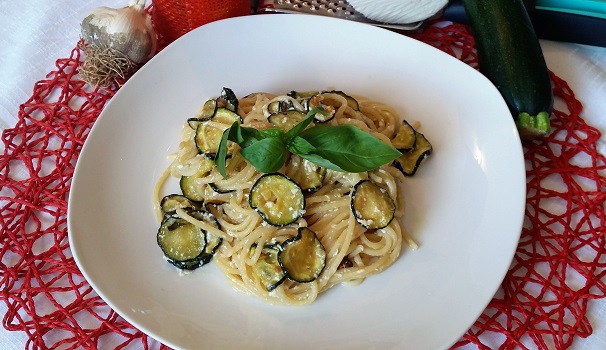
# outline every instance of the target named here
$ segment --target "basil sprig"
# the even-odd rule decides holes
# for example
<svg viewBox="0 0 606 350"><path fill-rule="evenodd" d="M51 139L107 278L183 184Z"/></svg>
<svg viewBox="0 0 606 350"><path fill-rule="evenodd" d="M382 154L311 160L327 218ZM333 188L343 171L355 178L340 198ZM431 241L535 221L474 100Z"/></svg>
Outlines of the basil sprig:
<svg viewBox="0 0 606 350"><path fill-rule="evenodd" d="M272 128L261 130L241 126L237 120L224 132L215 158L215 162L222 176L226 178L226 161L228 141L233 141L241 147L240 154L259 171L265 173L276 172L284 165L288 151L323 167L337 171L357 173L373 170L401 156L400 152L384 142L352 125L317 125L311 128L307 128L317 113L325 113L321 106L310 110L305 119L286 132L278 128Z"/></svg>

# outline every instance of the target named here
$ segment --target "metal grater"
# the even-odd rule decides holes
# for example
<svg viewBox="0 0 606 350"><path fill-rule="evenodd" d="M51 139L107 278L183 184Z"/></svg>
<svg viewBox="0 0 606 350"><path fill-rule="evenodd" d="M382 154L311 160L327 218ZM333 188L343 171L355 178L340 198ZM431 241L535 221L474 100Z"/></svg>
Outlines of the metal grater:
<svg viewBox="0 0 606 350"><path fill-rule="evenodd" d="M356 21L370 24L386 28L401 30L417 30L423 22L418 22L407 24L395 24L378 22L367 18L363 15L355 10L347 1L343 0L259 0L256 9L256 13L297 13L326 16Z"/></svg>

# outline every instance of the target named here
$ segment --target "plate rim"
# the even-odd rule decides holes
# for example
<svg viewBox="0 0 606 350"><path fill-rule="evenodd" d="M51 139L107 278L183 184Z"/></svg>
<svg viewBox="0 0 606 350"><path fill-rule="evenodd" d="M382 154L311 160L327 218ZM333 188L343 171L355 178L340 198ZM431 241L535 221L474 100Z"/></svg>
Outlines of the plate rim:
<svg viewBox="0 0 606 350"><path fill-rule="evenodd" d="M145 327L141 327L140 323L133 317L129 314L124 312L111 301L104 297L104 293L100 293L95 281L91 278L87 269L81 266L81 261L79 257L77 238L72 231L73 224L72 220L74 220L71 209L73 188L77 188L77 178L80 161L79 157L74 173L72 187L69 194L67 222L69 235L69 241L76 264L88 282L104 301L115 311L126 320L139 329L165 344L173 347L178 348L174 342L150 331ZM203 32L215 27L224 25L229 22L250 21L260 20L261 16L246 16L217 21L196 29L188 33L175 42L181 42L197 35L197 33ZM99 120L103 120L106 111L116 98L115 95L105 107L99 116L98 120L93 126L81 151L80 155L84 155L86 150L89 138L94 140L94 132ZM343 20L305 15L279 15L282 16L295 16L304 21L345 21ZM145 73L141 73L146 71L144 67L127 81L116 94L120 94L124 89L128 89L129 84L140 75ZM165 55L169 55L173 43L155 56L152 60L156 60ZM441 51L432 47L436 52L435 53L441 55L445 55L465 66L473 70L473 68ZM518 217L520 233L522 228L524 215L524 210L521 210ZM513 248L510 252L510 256L509 260L513 259L515 252L515 248L519 239L519 234ZM482 314L491 299L490 297L483 307L476 316L474 320ZM522 170L524 170L522 147L520 143L519 152L521 156L520 160L522 163ZM507 265L502 272L500 280L504 278L508 270ZM494 288L492 295L494 295L501 284L497 284ZM346 21L350 25L367 25ZM400 36L405 40L416 40L405 36ZM418 42L430 48L430 45L420 42ZM525 181L523 181L524 186L524 200L525 198ZM459 339L453 339L453 344ZM469 327L461 334L463 335ZM525 209L524 204L521 209ZM400 34L393 33L395 36ZM525 171L523 174L525 179Z"/></svg>

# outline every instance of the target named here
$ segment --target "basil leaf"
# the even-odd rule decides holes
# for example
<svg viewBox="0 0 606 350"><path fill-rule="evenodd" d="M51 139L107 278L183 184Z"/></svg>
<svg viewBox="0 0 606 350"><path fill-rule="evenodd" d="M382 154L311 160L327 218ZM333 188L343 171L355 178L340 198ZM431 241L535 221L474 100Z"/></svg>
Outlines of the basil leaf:
<svg viewBox="0 0 606 350"><path fill-rule="evenodd" d="M227 177L226 172L226 159L228 147L228 141L232 141L242 145L245 140L243 136L242 129L239 122L235 121L232 125L223 132L222 136L217 152L215 156L215 162L221 175L225 178ZM253 136L249 136L250 139Z"/></svg>
<svg viewBox="0 0 606 350"><path fill-rule="evenodd" d="M245 159L249 162L258 170L265 173L274 172L278 170L284 165L286 158L286 150L285 152L286 145L284 141L281 137L269 137L253 143L249 146L240 150L240 152Z"/></svg>
<svg viewBox="0 0 606 350"><path fill-rule="evenodd" d="M296 154L318 165L334 170L358 173L375 169L401 156L400 152L382 141L352 125L318 125L312 128L307 128L317 113L324 113L322 107L311 109L305 119L285 133L277 128L261 130L241 126L239 122L235 122L224 132L215 158L215 162L222 176L226 178L226 161L228 141L237 142L241 147L240 154L258 170L265 173L278 171L284 164L287 154L286 147L291 153Z"/></svg>
<svg viewBox="0 0 606 350"><path fill-rule="evenodd" d="M243 149L258 141L264 138L260 131L256 129L252 128L245 127L241 127L239 123L235 122L238 123L237 129L237 135L233 135L234 137L230 134L230 140L235 142L239 144Z"/></svg>
<svg viewBox="0 0 606 350"><path fill-rule="evenodd" d="M215 159L215 162L221 175L226 179L226 161L228 145L228 141L232 141L238 143L241 148L246 148L263 139L269 137L277 136L282 136L283 132L279 129L258 130L253 128L246 127L242 127L238 121L235 121L229 128L225 130L222 136ZM279 131L278 134L275 130Z"/></svg>
<svg viewBox="0 0 606 350"><path fill-rule="evenodd" d="M323 156L314 154L300 154L299 156L319 166L325 167L325 168L341 172L345 172L347 171L343 169L337 165L326 159Z"/></svg>
<svg viewBox="0 0 606 350"><path fill-rule="evenodd" d="M291 153L296 154L302 155L304 154L308 154L316 149L314 146L304 139L298 136L297 136L288 141L288 148Z"/></svg>
<svg viewBox="0 0 606 350"><path fill-rule="evenodd" d="M277 137L281 139L284 135L284 133L281 129L277 128L267 128L269 129L259 130L258 133L261 138Z"/></svg>
<svg viewBox="0 0 606 350"><path fill-rule="evenodd" d="M336 126L320 125L304 130L299 136L304 139L316 148L314 151L310 152L311 155L323 158L327 163L334 164L343 171L358 173L372 170L392 161L401 155L401 153L386 143L352 125L345 124ZM325 166L328 168L333 169L331 166Z"/></svg>

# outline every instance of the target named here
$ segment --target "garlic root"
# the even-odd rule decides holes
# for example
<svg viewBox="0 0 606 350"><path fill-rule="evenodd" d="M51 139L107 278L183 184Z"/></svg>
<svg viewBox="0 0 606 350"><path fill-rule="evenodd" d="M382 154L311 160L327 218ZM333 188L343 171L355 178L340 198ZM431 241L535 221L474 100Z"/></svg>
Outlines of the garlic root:
<svg viewBox="0 0 606 350"><path fill-rule="evenodd" d="M85 17L81 24L81 34L82 38L80 46L85 55L85 60L81 67L80 72L82 79L92 85L108 85L122 81L130 74L152 57L156 49L156 36L151 23L151 18L145 11L145 0L130 0L128 6L118 9L103 7L96 8L89 15Z"/></svg>
<svg viewBox="0 0 606 350"><path fill-rule="evenodd" d="M88 83L95 86L103 86L110 85L114 83L121 84L139 65L117 51L110 48L103 48L93 45L88 45L81 41L78 46L83 52L86 58L80 68L80 75L83 80Z"/></svg>

